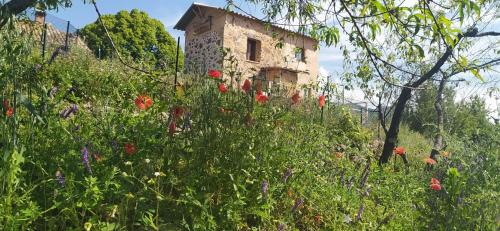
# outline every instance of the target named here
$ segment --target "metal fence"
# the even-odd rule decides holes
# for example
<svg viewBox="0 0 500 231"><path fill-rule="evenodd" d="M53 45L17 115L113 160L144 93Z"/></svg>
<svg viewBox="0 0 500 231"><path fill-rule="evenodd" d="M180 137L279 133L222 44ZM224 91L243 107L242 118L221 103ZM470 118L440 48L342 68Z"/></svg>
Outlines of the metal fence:
<svg viewBox="0 0 500 231"><path fill-rule="evenodd" d="M86 48L84 41L78 37L78 29L68 21L55 16L51 14L33 9L28 9L23 15L20 21L21 28L31 34L35 40L40 42L40 48L43 58L48 54L62 50L68 51L71 45L77 45Z"/></svg>

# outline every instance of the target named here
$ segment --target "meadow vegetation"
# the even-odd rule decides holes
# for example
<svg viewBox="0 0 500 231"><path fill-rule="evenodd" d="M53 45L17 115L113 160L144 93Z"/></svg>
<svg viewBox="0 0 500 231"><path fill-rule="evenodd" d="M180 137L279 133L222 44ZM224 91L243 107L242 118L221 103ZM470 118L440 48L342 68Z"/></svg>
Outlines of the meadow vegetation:
<svg viewBox="0 0 500 231"><path fill-rule="evenodd" d="M447 134L448 147L432 165L424 162L432 147L431 138L405 125L401 129L399 145L405 148L409 164L405 166L400 155L394 154L387 165L378 166L377 161L381 153L380 141L375 139L375 131L362 127L345 106L330 104L321 106L317 98L299 98L286 95L264 96L256 83L232 85L219 78L217 71L197 76L184 75L180 77L182 85L173 90L173 76L139 74L111 60L97 60L93 56L75 48L67 55L58 57L52 65L45 65L29 39L13 31L3 30L0 35L0 98L3 102L0 119L0 230L385 230L496 230L499 224L498 192L499 188L499 126L491 123L475 123L474 134ZM480 118L459 114L466 121L476 121Z"/></svg>

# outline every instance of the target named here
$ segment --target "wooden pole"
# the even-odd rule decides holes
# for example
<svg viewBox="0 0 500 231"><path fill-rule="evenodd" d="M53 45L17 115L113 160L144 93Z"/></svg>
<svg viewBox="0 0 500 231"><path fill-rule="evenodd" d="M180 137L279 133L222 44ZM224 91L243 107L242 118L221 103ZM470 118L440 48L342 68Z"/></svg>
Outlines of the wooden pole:
<svg viewBox="0 0 500 231"><path fill-rule="evenodd" d="M175 74L174 82L174 86L173 88L175 93L176 90L178 74L179 58L180 41L180 35L177 40L177 44L176 57Z"/></svg>
<svg viewBox="0 0 500 231"><path fill-rule="evenodd" d="M69 42L69 33L70 21L67 21L66 35L65 40L65 48L66 52L68 50Z"/></svg>
<svg viewBox="0 0 500 231"><path fill-rule="evenodd" d="M47 29L47 25L45 22L44 25L43 35L42 44L42 58L44 61L46 49L46 45Z"/></svg>

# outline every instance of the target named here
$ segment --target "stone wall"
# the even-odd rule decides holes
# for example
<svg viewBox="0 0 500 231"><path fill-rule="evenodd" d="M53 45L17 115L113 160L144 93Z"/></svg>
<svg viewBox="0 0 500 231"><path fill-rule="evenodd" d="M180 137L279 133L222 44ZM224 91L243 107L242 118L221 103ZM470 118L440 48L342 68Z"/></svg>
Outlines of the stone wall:
<svg viewBox="0 0 500 231"><path fill-rule="evenodd" d="M200 15L192 20L187 27L185 35L186 36L185 43L185 58L184 62L185 68L188 73L205 73L211 69L215 69L219 70L222 69L222 62L223 58L221 50L223 43L222 39L225 17L223 13L209 9L200 12Z"/></svg>
<svg viewBox="0 0 500 231"><path fill-rule="evenodd" d="M223 39L225 48L229 48L232 54L238 61L239 69L242 73L243 78L249 78L254 75L258 75L262 68L275 67L280 67L297 72L297 88L302 85L317 81L318 69L318 57L316 49L317 43L315 40L288 32L282 29L274 27L267 28L260 22L229 12L226 16L226 20ZM248 38L260 41L261 45L261 52L258 62L247 60L246 56L247 48L247 42ZM305 62L295 60L295 49L296 47L305 49ZM275 46L281 41L283 45L281 48Z"/></svg>

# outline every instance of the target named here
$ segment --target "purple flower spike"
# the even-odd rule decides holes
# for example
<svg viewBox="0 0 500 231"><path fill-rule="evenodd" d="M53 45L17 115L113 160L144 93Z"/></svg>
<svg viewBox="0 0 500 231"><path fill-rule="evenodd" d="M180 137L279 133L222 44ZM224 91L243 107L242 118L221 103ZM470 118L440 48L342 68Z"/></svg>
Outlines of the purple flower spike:
<svg viewBox="0 0 500 231"><path fill-rule="evenodd" d="M61 186L62 187L64 187L65 183L65 178L63 174L58 170L55 175L56 175L56 179Z"/></svg>
<svg viewBox="0 0 500 231"><path fill-rule="evenodd" d="M359 221L361 220L363 211L364 211L364 204L362 204L359 209L356 217L356 220Z"/></svg>
<svg viewBox="0 0 500 231"><path fill-rule="evenodd" d="M292 170L291 168L287 168L286 172L284 173L283 178L282 177L284 183L287 183L288 178L292 175Z"/></svg>
<svg viewBox="0 0 500 231"><path fill-rule="evenodd" d="M55 96L55 95L58 91L58 88L54 86L55 87L52 87L49 93L49 97L51 98Z"/></svg>
<svg viewBox="0 0 500 231"><path fill-rule="evenodd" d="M113 150L116 151L119 149L118 142L116 140L112 140L111 142Z"/></svg>
<svg viewBox="0 0 500 231"><path fill-rule="evenodd" d="M62 118L66 119L70 116L78 111L78 106L76 104L72 104L69 109L62 110L64 111L60 113L62 114L60 114Z"/></svg>
<svg viewBox="0 0 500 231"><path fill-rule="evenodd" d="M277 228L278 231L283 231L284 229L284 225L281 223L280 223Z"/></svg>
<svg viewBox="0 0 500 231"><path fill-rule="evenodd" d="M82 158L82 160L83 164L88 172L91 174L92 174L92 172L89 160L89 154L87 146L83 146L85 147L81 150Z"/></svg>
<svg viewBox="0 0 500 231"><path fill-rule="evenodd" d="M267 180L264 180L262 183L261 190L262 188L262 193L264 197L267 197L268 191L268 189L269 185Z"/></svg>
<svg viewBox="0 0 500 231"><path fill-rule="evenodd" d="M60 113L60 117L63 118L65 118L66 115L68 110L66 109L65 109Z"/></svg>
<svg viewBox="0 0 500 231"><path fill-rule="evenodd" d="M186 131L191 129L191 118L192 114L190 112L186 112L188 113L185 113L183 127L183 131Z"/></svg>
<svg viewBox="0 0 500 231"><path fill-rule="evenodd" d="M304 200L302 199L304 198L301 198L296 200L294 205L292 209L292 212L294 212L302 205Z"/></svg>

